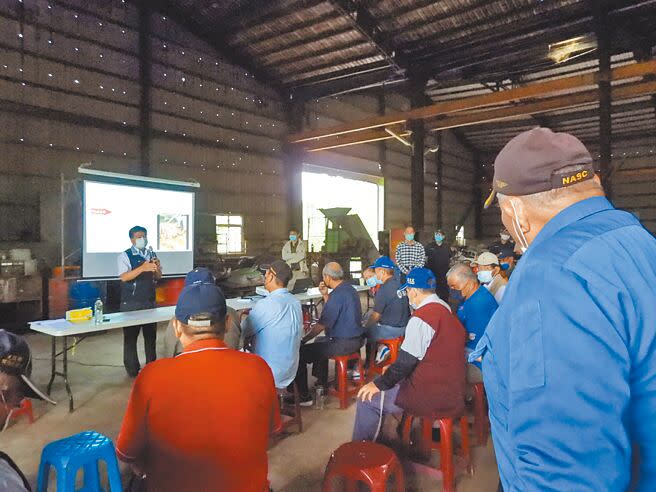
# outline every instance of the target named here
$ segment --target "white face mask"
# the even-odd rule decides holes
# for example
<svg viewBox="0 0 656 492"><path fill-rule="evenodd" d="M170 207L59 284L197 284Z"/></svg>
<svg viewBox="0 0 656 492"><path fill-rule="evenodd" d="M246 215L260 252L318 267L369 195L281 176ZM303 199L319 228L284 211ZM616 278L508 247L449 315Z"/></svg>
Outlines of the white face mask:
<svg viewBox="0 0 656 492"><path fill-rule="evenodd" d="M6 415L5 421L0 430L0 432L5 430L8 426L10 419L12 411L10 410L12 410L9 406L6 401L5 394L4 396L5 391L4 390L0 390L0 395L2 399L2 405L3 405L5 409Z"/></svg>
<svg viewBox="0 0 656 492"><path fill-rule="evenodd" d="M508 241L510 238L510 236L506 234L501 234L500 237L502 241Z"/></svg>
<svg viewBox="0 0 656 492"><path fill-rule="evenodd" d="M145 248L147 244L147 239L143 237L140 237L135 240L135 245L137 249L145 249Z"/></svg>
<svg viewBox="0 0 656 492"><path fill-rule="evenodd" d="M517 235L518 242L520 243L520 249L524 254L527 250L529 245L527 240L522 230L518 219L518 215L513 201L511 199L510 203L512 207L513 211L513 226Z"/></svg>

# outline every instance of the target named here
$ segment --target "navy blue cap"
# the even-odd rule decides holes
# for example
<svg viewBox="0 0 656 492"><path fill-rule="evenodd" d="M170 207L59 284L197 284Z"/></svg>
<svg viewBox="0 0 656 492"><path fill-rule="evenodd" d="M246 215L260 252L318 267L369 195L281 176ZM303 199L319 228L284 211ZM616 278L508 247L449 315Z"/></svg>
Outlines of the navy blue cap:
<svg viewBox="0 0 656 492"><path fill-rule="evenodd" d="M202 282L200 281L184 287L178 298L175 311L175 318L184 323L191 326L208 326L213 323L222 321L226 317L227 311L226 299L221 289L212 283ZM196 320L190 319L202 314L207 315L207 319L201 320Z"/></svg>
<svg viewBox="0 0 656 492"><path fill-rule="evenodd" d="M404 292L407 288L430 289L436 289L436 280L435 276L431 270L424 268L413 268L408 274L406 278L406 283L401 286L398 292Z"/></svg>
<svg viewBox="0 0 656 492"><path fill-rule="evenodd" d="M184 285L186 286L198 283L208 283L215 284L215 278L212 272L208 269L204 267L197 267L186 275Z"/></svg>
<svg viewBox="0 0 656 492"><path fill-rule="evenodd" d="M372 264L372 268L377 268L394 269L396 268L395 264L392 259L387 256L382 256L375 260L375 262L373 266Z"/></svg>

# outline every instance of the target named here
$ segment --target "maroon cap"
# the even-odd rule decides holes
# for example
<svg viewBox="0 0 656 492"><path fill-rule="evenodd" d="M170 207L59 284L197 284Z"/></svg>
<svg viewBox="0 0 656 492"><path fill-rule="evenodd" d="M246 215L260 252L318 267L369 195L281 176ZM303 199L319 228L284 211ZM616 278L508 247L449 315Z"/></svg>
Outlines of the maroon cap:
<svg viewBox="0 0 656 492"><path fill-rule="evenodd" d="M593 178L595 174L592 156L581 141L572 135L565 133L555 133L547 128L538 127L515 136L501 151L494 162L493 191L485 203L486 208L491 204L496 192L512 196L522 196L569 186ZM575 171L562 172L563 169L572 166L585 166Z"/></svg>

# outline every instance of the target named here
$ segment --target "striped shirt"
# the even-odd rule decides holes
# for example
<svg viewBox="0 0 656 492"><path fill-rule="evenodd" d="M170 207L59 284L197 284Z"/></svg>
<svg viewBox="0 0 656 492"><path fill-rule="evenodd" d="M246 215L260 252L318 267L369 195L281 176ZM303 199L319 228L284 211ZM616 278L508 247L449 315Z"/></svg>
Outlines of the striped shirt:
<svg viewBox="0 0 656 492"><path fill-rule="evenodd" d="M418 242L414 241L412 242L402 242L397 246L395 258L398 267L401 272L406 275L414 268L423 267L426 262L426 254L423 245Z"/></svg>

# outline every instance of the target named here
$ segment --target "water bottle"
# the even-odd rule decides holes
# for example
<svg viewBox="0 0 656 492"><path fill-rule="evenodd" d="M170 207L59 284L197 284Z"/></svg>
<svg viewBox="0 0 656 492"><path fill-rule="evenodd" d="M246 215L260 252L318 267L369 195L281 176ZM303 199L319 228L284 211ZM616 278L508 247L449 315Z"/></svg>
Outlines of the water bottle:
<svg viewBox="0 0 656 492"><path fill-rule="evenodd" d="M95 324L101 324L103 321L103 304L102 300L99 298L95 301L94 308L94 318Z"/></svg>
<svg viewBox="0 0 656 492"><path fill-rule="evenodd" d="M324 408L325 397L324 394L324 388L321 386L317 386L315 389L315 405L316 409L321 410L325 409Z"/></svg>

